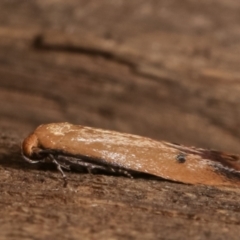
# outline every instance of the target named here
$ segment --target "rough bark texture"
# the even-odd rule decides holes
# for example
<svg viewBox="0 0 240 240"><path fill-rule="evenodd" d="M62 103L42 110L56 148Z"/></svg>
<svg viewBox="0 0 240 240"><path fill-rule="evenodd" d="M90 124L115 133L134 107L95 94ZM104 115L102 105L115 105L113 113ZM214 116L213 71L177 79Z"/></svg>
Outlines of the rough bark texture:
<svg viewBox="0 0 240 240"><path fill-rule="evenodd" d="M220 189L204 186L191 186L146 178L129 179L124 177L68 173L69 183L68 187L64 188L59 174L49 166L32 166L22 160L20 153L20 141L40 123L67 121L74 123L138 134L162 140L239 153L240 133L240 93L240 46L239 15L240 3L234 0L179 1L159 0L146 1L138 0L121 0L117 1L103 0L72 0L68 1L58 0L14 1L0 1L0 205L0 239L7 239L189 239L239 239L240 209L239 203L240 191L236 189Z"/></svg>

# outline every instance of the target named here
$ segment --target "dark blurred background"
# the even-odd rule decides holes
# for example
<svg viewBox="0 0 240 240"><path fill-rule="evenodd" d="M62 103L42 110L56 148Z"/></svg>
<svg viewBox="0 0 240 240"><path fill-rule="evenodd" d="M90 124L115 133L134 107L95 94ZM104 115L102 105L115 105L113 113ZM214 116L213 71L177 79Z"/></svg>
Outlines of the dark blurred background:
<svg viewBox="0 0 240 240"><path fill-rule="evenodd" d="M219 149L239 153L240 133L240 91L240 27L240 2L235 0L206 0L202 1L192 0L153 0L149 1L135 0L68 0L45 0L31 1L1 0L0 6L0 128L19 131L26 135L41 123L68 121L72 123L122 131L189 145Z"/></svg>

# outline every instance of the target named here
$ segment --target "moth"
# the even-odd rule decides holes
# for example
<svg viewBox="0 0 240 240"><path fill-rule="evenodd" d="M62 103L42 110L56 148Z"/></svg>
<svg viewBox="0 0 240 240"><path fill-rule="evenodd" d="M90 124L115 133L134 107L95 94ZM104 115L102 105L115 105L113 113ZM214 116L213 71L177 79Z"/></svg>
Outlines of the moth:
<svg viewBox="0 0 240 240"><path fill-rule="evenodd" d="M158 141L148 138L135 135L106 130L76 125L65 122L66 123L54 123L41 125L22 142L22 154L25 160L31 163L48 162L54 163L65 179L64 169L71 170L72 166L78 166L86 169L90 172L97 170L113 173L123 174L131 177L136 173L145 173L168 180L189 184L200 184L218 186L240 186L240 159L239 155L227 154L212 150L184 146L163 141Z"/></svg>

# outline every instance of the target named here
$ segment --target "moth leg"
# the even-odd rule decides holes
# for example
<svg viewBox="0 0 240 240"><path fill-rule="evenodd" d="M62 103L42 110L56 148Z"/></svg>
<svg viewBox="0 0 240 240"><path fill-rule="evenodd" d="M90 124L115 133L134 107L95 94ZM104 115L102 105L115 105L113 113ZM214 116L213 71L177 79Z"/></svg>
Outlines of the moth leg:
<svg viewBox="0 0 240 240"><path fill-rule="evenodd" d="M93 169L102 170L106 170L106 168L102 166L96 165L94 164L81 161L79 161L78 164L79 165L82 167L86 168L89 173L91 174Z"/></svg>
<svg viewBox="0 0 240 240"><path fill-rule="evenodd" d="M118 169L117 171L122 174L132 179L134 177L126 170L122 169Z"/></svg>
<svg viewBox="0 0 240 240"><path fill-rule="evenodd" d="M79 159L73 158L75 157L71 157L61 156L61 155L57 157L57 159L68 162L69 164L69 161L71 166L71 162L74 165L79 166L86 169L90 175L92 172L92 170L97 169L95 170L100 170L111 173L119 173L126 176L130 178L133 178L131 174L126 170L119 167L115 168L110 166L103 166L88 162ZM57 164L55 163L56 165L58 164L61 168L65 168L65 166L61 166L58 162ZM55 161L57 162L56 159ZM53 159L52 161L54 161Z"/></svg>
<svg viewBox="0 0 240 240"><path fill-rule="evenodd" d="M105 170L105 168L97 165L88 164L90 165L86 166L85 166L89 174L92 174L92 170L96 169L99 170Z"/></svg>
<svg viewBox="0 0 240 240"><path fill-rule="evenodd" d="M119 168L114 169L114 168L109 167L108 170L109 172L118 173L119 173L126 176L130 178L133 178L133 176L126 170Z"/></svg>
<svg viewBox="0 0 240 240"><path fill-rule="evenodd" d="M82 161L78 161L77 164L82 167L83 167L87 170L89 174L92 174L92 170L97 169L95 170L99 170L106 171L112 173L119 173L126 176L130 178L133 178L131 174L126 170L124 170L120 168L115 169L111 167L97 165L95 164Z"/></svg>
<svg viewBox="0 0 240 240"><path fill-rule="evenodd" d="M56 160L51 153L50 155L49 153L49 157L51 160L51 162L55 164L57 168L57 170L61 173L64 180L65 182L67 178L67 177L63 171L61 166Z"/></svg>
<svg viewBox="0 0 240 240"><path fill-rule="evenodd" d="M56 158L58 159L69 165L67 169L70 170L70 166L72 165L75 166L79 166L83 168L87 169L87 171L91 174L93 169L106 170L106 167L91 163L83 161L84 160L77 159L73 157L70 157L62 156L61 155ZM66 167L61 165L62 168L66 168Z"/></svg>
<svg viewBox="0 0 240 240"><path fill-rule="evenodd" d="M101 166L87 163L83 163L86 164L87 168L87 170L91 172L92 169L98 169L106 171L112 173L119 173L126 176L130 178L133 178L133 176L126 170L119 168L115 168L102 166Z"/></svg>

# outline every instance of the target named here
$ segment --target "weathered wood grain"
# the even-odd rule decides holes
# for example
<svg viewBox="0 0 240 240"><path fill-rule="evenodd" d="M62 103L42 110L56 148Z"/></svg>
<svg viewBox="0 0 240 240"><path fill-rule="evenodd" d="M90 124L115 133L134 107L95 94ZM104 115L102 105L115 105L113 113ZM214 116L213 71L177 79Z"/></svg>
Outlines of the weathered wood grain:
<svg viewBox="0 0 240 240"><path fill-rule="evenodd" d="M239 67L240 63L239 4L236 0L182 1L156 0L148 1L72 0L68 1L56 0L40 1L0 1L0 8L0 147L0 231L1 239L30 239L33 235L38 239L64 238L73 239L95 239L239 239L239 192L212 188L190 186L161 181L141 179L134 180L113 176L96 175L92 176L71 173L69 179L71 183L68 189L62 188L62 183L58 178L58 173L42 171L39 167L29 166L22 161L19 148L22 138L38 125L49 122L68 121L73 123L132 133L167 141L239 153L240 131L239 88L240 74Z"/></svg>

